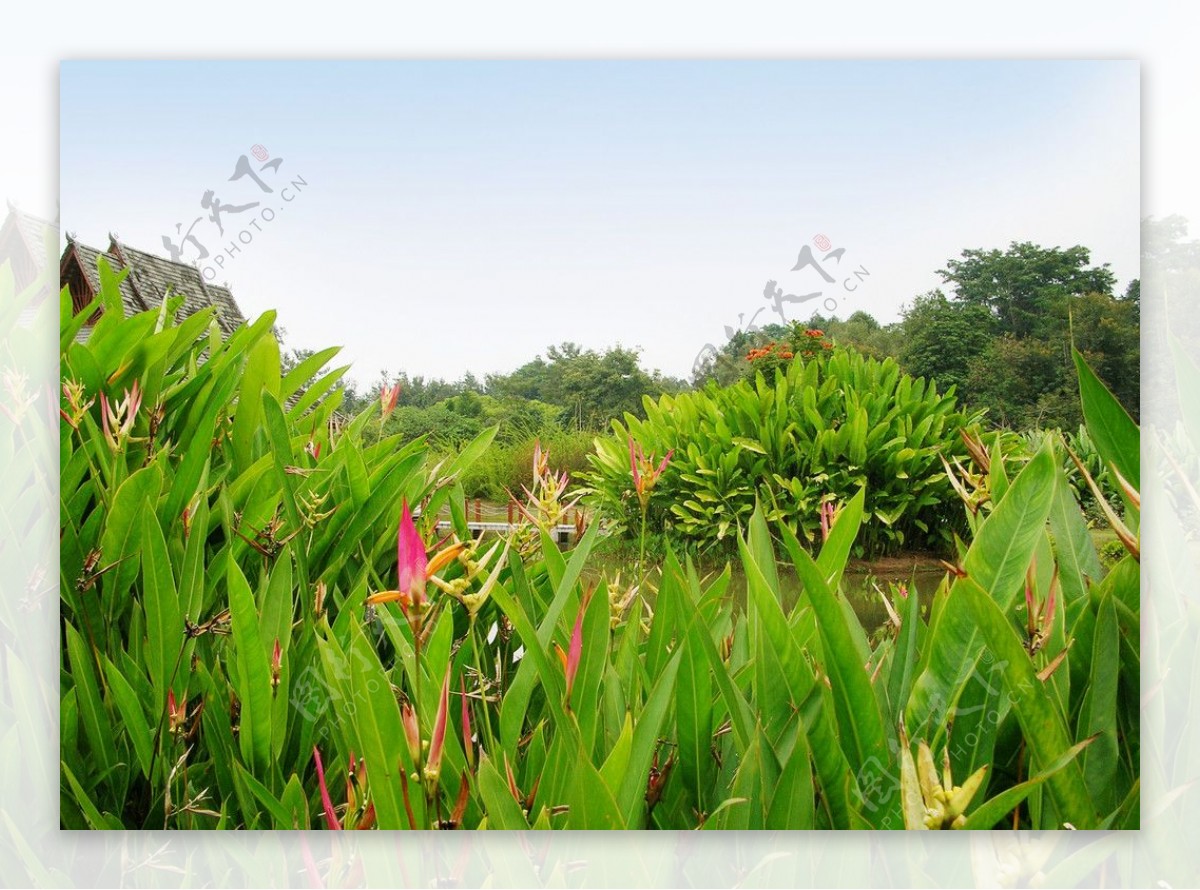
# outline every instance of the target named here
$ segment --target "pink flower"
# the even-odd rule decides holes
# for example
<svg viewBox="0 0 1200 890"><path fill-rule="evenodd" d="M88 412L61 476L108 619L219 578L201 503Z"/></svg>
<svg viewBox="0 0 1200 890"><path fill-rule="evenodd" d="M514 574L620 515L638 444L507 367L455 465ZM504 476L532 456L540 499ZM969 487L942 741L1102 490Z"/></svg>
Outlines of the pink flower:
<svg viewBox="0 0 1200 890"><path fill-rule="evenodd" d="M328 830L342 830L343 826L337 818L331 798L326 784L323 766L318 748L314 746L313 753L324 814Z"/></svg>
<svg viewBox="0 0 1200 890"><path fill-rule="evenodd" d="M441 691L429 751L429 756L424 769L424 777L428 785L435 785L440 774L440 768L444 747L448 719L449 699L450 668L448 664Z"/></svg>
<svg viewBox="0 0 1200 890"><path fill-rule="evenodd" d="M100 393L102 429L104 436L115 451L131 433L142 399L139 382L135 380L132 389L125 391L124 398L120 403L114 399L111 403L104 393Z"/></svg>
<svg viewBox="0 0 1200 890"><path fill-rule="evenodd" d="M573 687L581 661L583 643L582 638L584 617L594 589L593 587L586 592L580 605L569 644L569 650L565 653L556 645L556 650L564 669L566 685L566 701L569 708Z"/></svg>
<svg viewBox="0 0 1200 890"><path fill-rule="evenodd" d="M670 449L660 463L655 467L653 454L647 456L637 442L630 436L629 443L630 465L635 488L637 494L643 510L648 507L650 495L666 468L675 450Z"/></svg>
<svg viewBox="0 0 1200 890"><path fill-rule="evenodd" d="M369 605L398 601L402 611L414 629L418 629L429 604L425 594L426 583L429 577L452 562L466 546L461 542L452 544L440 551L431 560L427 555L426 546L417 529L406 499L402 503L402 514L398 529L397 544L397 589L372 594L366 600Z"/></svg>
<svg viewBox="0 0 1200 890"><path fill-rule="evenodd" d="M380 400L382 412L384 418L388 417L394 410L397 404L400 391L400 384L396 383L391 386L385 386L381 387L380 396Z"/></svg>
<svg viewBox="0 0 1200 890"><path fill-rule="evenodd" d="M402 599L407 598L411 604L418 606L424 602L424 593L428 561L425 545L416 528L411 512L405 499L402 505L402 515L398 531L397 548L398 586Z"/></svg>
<svg viewBox="0 0 1200 890"><path fill-rule="evenodd" d="M827 541L837 517L838 510L832 502L827 501L820 504L820 518L822 538L823 542Z"/></svg>

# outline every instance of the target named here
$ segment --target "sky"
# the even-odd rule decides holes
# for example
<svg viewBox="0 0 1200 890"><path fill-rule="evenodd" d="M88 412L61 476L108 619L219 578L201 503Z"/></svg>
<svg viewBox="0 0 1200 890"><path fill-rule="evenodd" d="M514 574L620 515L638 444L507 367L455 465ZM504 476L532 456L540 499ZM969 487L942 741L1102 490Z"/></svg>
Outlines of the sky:
<svg viewBox="0 0 1200 890"><path fill-rule="evenodd" d="M209 280L228 285L248 317L275 308L289 349L341 345L356 381L370 385L382 370L449 378L510 371L563 340L600 350L616 344L640 349L644 366L686 378L705 343L717 346L738 326L865 310L884 322L895 320L914 297L942 284L936 271L967 248L1005 248L1013 241L1089 248L1093 264L1109 263L1121 289L1139 274L1139 67L1137 62L1037 61L856 62L750 61L65 62L60 79L60 184L62 229L88 244L105 245L110 231L132 246L166 255L165 235L201 266ZM220 202L222 234L201 201L209 189ZM796 304L764 297L768 280L783 297L821 295ZM806 245L816 263L793 271ZM241 156L252 174L233 179Z"/></svg>

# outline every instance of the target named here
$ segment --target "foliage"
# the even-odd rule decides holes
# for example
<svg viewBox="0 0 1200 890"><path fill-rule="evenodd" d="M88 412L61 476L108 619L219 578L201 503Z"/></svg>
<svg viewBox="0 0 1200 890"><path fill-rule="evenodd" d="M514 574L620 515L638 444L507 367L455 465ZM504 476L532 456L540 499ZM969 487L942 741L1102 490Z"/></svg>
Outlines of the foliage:
<svg viewBox="0 0 1200 890"><path fill-rule="evenodd" d="M683 383L664 377L656 371L649 374L639 366L637 350L616 346L601 353L594 350L585 350L577 344L568 342L548 348L546 360L539 356L507 375L487 375L487 391L494 395L530 399L561 406L563 426L570 429L602 430L611 418L622 416L625 412L640 413L643 395L677 391Z"/></svg>
<svg viewBox="0 0 1200 890"><path fill-rule="evenodd" d="M578 481L589 466L587 458L592 451L593 434L585 431L569 431L555 425L544 428L542 432L516 441L501 441L499 435L493 445L458 477L467 498L480 498L501 503L507 502L511 493L518 496L523 488L531 488L533 483L531 467L534 450L538 443L554 453L557 467L567 472L572 481ZM457 448L449 450L435 449L434 456L452 458L460 452Z"/></svg>
<svg viewBox="0 0 1200 890"><path fill-rule="evenodd" d="M766 497L731 530L749 589L744 611L728 596L729 572L704 579L668 550L660 573L641 584L582 580L602 526L594 522L572 551L561 553L533 510L521 544L467 541L457 474L488 448L491 430L431 479L421 442L362 444L376 410L329 425L338 398L322 398L337 378L310 379L302 366L282 377L269 314L223 340L202 314L175 325L168 310L123 318L112 272L103 269L106 311L84 343L74 339L93 307L76 316L63 296L61 817L64 828L897 828L1138 827L1138 656L1137 427L1079 358L1084 413L1098 454L1131 484L1105 513L1129 553L1106 576L1049 441L1023 462L971 440L971 460L954 465L970 536L924 614L918 592L892 594L887 632L868 635L841 594L841 576L856 541L880 524L868 477L846 499L820 545L806 546ZM841 450L862 452L863 424L886 393L904 428L950 424L953 400L901 376L895 365L842 352L818 367L797 362L775 378L701 394L726 403L731 425L770 404L851 405ZM702 407L697 395L648 405L647 431ZM442 502L450 505L455 533L434 554L432 520ZM804 585L793 609L780 605L779 559ZM664 498L684 456L677 451L651 495ZM542 452L534 462L540 491L559 476ZM647 463L669 443L643 441ZM406 504L420 505L418 529Z"/></svg>
<svg viewBox="0 0 1200 890"><path fill-rule="evenodd" d="M64 804L64 827L200 827L277 824L260 800L263 787L285 792L283 778L308 769L312 745L336 724L334 714L304 705L303 692L324 676L318 638L351 615L345 607L394 562L394 531L402 498L424 505L432 517L447 500L463 500L454 475L467 467L489 435L436 478L425 476L425 446L391 436L369 446L362 440L376 407L348 422L336 416L340 370L310 377L326 359L318 355L283 376L270 313L223 340L208 310L174 323L178 299L158 311L124 318L115 274L101 264L103 313L95 328L75 339L96 305L74 316L66 289L62 297L64 405L61 432L61 543L63 662L61 713ZM298 824L307 824L307 805L294 780L284 795Z"/></svg>
<svg viewBox="0 0 1200 890"><path fill-rule="evenodd" d="M945 283L953 286L956 299L965 304L984 308L997 320L1001 331L1019 338L1027 336L1050 338L1059 334L1070 298L1090 294L1111 294L1116 282L1106 263L1099 267L1090 267L1090 252L1082 245L1069 248L1044 248L1030 242L1012 242L1007 250L966 249L959 259L951 259L939 273Z"/></svg>
<svg viewBox="0 0 1200 890"><path fill-rule="evenodd" d="M784 521L802 540L813 541L819 535L822 505L843 505L864 485L870 519L855 549L858 556L893 552L901 547L943 549L950 545L958 511L946 503L952 494L940 457L966 454L958 431L972 420L956 410L953 393L940 394L923 380L904 376L894 361L869 359L849 350L834 350L826 360L795 359L770 380L759 373L755 380L647 402L645 422L631 416L613 424L613 435L597 439L588 501L632 531L637 531L638 510L631 496L628 469L628 438L661 455L674 448L676 453L650 505L650 531L667 530L702 547L733 541L760 500L770 521Z"/></svg>
<svg viewBox="0 0 1200 890"><path fill-rule="evenodd" d="M1089 435L1086 425L1081 424L1075 431L1065 434L1058 430L1032 430L1019 434L1022 449L1026 458L1033 455L1048 433L1057 444L1055 451L1067 482L1071 487L1075 498L1082 506L1089 520L1104 521L1097 497L1092 492L1084 471L1094 480L1106 501L1114 503L1119 502L1121 497L1119 487L1103 458ZM1082 462L1083 470L1076 466L1072 454Z"/></svg>
<svg viewBox="0 0 1200 890"><path fill-rule="evenodd" d="M902 325L903 337L899 359L907 373L933 380L943 387L954 386L962 391L967 383L972 360L985 351L995 335L996 323L986 308L966 303L951 301L939 290L917 297L906 311ZM1007 381L1009 375L1005 366L998 366L992 371Z"/></svg>

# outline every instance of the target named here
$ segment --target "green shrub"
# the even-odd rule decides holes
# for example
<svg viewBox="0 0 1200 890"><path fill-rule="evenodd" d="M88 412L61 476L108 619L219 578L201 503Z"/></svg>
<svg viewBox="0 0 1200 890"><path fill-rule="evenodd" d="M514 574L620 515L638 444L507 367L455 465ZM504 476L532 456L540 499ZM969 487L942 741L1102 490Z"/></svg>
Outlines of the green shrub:
<svg viewBox="0 0 1200 890"><path fill-rule="evenodd" d="M601 527L597 523L565 554L542 529L526 528L507 542L467 543L459 475L489 447L494 428L432 474L421 442L362 444L377 411L335 419L337 371L311 382L312 365L280 376L270 314L223 340L202 314L175 325L168 310L123 318L114 277L105 269L105 315L82 344L74 337L95 306L75 316L63 291L62 553L60 699L61 821L64 828L821 828L1137 828L1139 823L1138 535L1107 513L1127 552L1106 575L1049 443L1018 464L995 447L987 471L963 477L968 539L936 593L894 593L887 632L867 633L840 593L843 570L868 517L868 488L850 494L820 546L810 548L759 504L731 531L748 584L744 611L729 594L729 572L705 580L667 548L663 567L632 586L584 575ZM1099 453L1137 488L1139 431L1081 363L1082 404ZM427 557L436 507L449 501L457 538ZM563 479L545 465L535 490L557 516ZM793 608L783 609L778 572L781 559L804 585ZM793 391L783 378L740 390L768 401ZM948 416L932 406L916 424ZM415 526L404 502L423 507Z"/></svg>
<svg viewBox="0 0 1200 890"><path fill-rule="evenodd" d="M661 455L674 448L674 455L652 498L649 519L651 531L666 531L703 547L732 541L760 500L770 521L783 523L806 542L819 539L822 504L842 505L864 486L867 493L866 520L855 554L878 555L905 549L947 549L961 521L941 459L967 456L958 431L976 420L956 410L953 392L941 394L923 380L903 375L894 361L868 358L849 350L837 350L827 358L794 360L769 378L759 374L754 380L646 402L647 420L632 418L613 423L613 434L597 440L587 499L623 527L637 533L640 512L632 490L628 452L630 436L647 451Z"/></svg>
<svg viewBox="0 0 1200 890"><path fill-rule="evenodd" d="M462 514L462 490L456 481L495 430L434 478L426 476L425 443L392 436L365 445L362 432L378 422L378 402L353 420L337 415L341 369L311 379L336 351L327 349L282 376L271 312L223 339L209 309L175 323L182 296L153 311L124 317L116 276L102 263L102 301L73 314L69 292L62 290L61 563L63 674L61 709L64 827L200 827L262 825L267 816L256 782L282 792L285 778L308 771L314 742L334 731L339 718L329 701L317 640L325 633L346 640L352 603L394 566L401 501L422 504L430 517L450 499ZM288 797L303 828L304 794ZM318 708L303 705L318 678ZM90 332L83 326L99 307L103 313Z"/></svg>
<svg viewBox="0 0 1200 890"><path fill-rule="evenodd" d="M544 450L549 450L555 468L567 472L574 484L588 467L587 458L593 447L593 433L550 427L537 434L520 440L503 442L498 435L497 440L459 479L468 498L479 498L505 504L509 498L509 493L521 497L522 487L532 488L532 462L535 445L540 442ZM442 456L453 456L457 451L437 452Z"/></svg>

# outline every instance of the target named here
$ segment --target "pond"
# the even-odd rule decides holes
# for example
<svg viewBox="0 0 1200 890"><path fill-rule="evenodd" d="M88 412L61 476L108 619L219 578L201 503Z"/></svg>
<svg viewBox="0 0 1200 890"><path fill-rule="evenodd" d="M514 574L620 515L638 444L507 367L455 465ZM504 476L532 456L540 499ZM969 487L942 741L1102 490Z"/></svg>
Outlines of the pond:
<svg viewBox="0 0 1200 890"><path fill-rule="evenodd" d="M919 553L870 561L852 560L846 567L841 584L841 591L847 598L868 634L888 622L888 613L878 591L889 591L889 583L905 584L910 592L917 592L923 604L929 601L947 571L934 555ZM634 562L613 556L604 556L592 560L585 572L588 578L595 579L621 571L627 578L634 569ZM787 611L794 606L800 594L802 586L793 568L787 562L778 565L783 608ZM744 607L747 591L745 574L739 561L731 560L731 578L729 594L739 606ZM697 567L703 578L715 577L724 567L723 563Z"/></svg>

